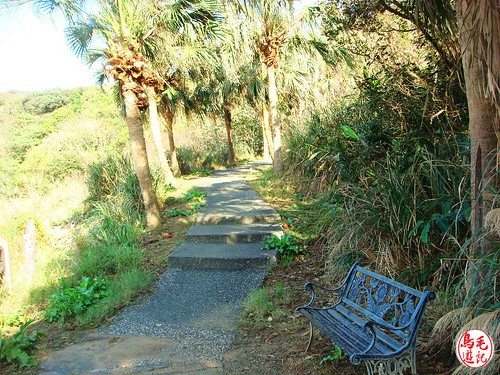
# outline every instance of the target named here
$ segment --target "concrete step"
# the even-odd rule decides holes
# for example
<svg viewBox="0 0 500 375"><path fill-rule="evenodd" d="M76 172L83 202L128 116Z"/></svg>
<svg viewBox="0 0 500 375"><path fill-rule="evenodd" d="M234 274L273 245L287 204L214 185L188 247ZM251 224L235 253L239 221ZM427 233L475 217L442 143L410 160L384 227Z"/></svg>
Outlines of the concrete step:
<svg viewBox="0 0 500 375"><path fill-rule="evenodd" d="M242 224L263 223L272 224L280 222L280 217L276 211L264 203L253 190L242 189L233 189L233 184L222 189L217 193L209 194L206 199L206 205L201 208L195 221L200 224Z"/></svg>
<svg viewBox="0 0 500 375"><path fill-rule="evenodd" d="M203 225L199 224L195 224L188 230L186 238L186 242L207 243L229 243L233 244L238 243L262 242L266 236L273 234L280 236L282 235L282 231L280 225L260 224L220 224L216 225L212 224Z"/></svg>
<svg viewBox="0 0 500 375"><path fill-rule="evenodd" d="M273 251L262 251L262 243L240 243L236 244L218 243L182 243L169 257L169 267L189 269L220 269L233 270L263 268L265 269L276 263L276 253Z"/></svg>
<svg viewBox="0 0 500 375"><path fill-rule="evenodd" d="M274 224L280 221L280 217L273 209L249 209L240 213L241 214L233 213L229 214L208 212L200 212L195 221L198 224L270 224Z"/></svg>

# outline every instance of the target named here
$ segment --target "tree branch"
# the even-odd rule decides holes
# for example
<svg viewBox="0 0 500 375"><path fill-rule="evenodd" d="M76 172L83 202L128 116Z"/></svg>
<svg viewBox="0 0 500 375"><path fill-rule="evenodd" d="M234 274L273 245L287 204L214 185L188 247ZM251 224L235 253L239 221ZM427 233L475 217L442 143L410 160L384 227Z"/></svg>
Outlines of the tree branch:
<svg viewBox="0 0 500 375"><path fill-rule="evenodd" d="M413 23L422 34L424 38L430 43L439 55L441 59L448 69L452 70L456 68L456 64L452 63L449 59L446 52L430 34L424 27L421 27L421 23L416 19L412 16L399 10L397 10L392 7L383 0L378 0L384 9L404 19L408 20ZM402 6L396 1L393 2L402 10Z"/></svg>

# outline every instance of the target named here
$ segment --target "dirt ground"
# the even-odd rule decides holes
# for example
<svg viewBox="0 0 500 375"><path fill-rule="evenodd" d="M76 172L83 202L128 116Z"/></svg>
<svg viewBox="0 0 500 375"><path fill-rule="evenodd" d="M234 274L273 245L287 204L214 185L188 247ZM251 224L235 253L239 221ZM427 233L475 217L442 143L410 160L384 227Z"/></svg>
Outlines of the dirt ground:
<svg viewBox="0 0 500 375"><path fill-rule="evenodd" d="M303 286L306 281L321 281L323 262L321 258L321 248L309 248L309 256L291 266L284 268L277 267L268 275L263 286L273 287L278 283L283 283L290 291L290 301L284 306L279 306L287 310L287 317L278 321L274 320L264 327L257 328L247 324L241 324L238 336L230 349L226 354L224 360L224 373L231 375L247 374L262 375L318 375L335 374L356 375L367 374L364 365L356 366L351 365L347 358L335 362L331 361L320 365L321 359L331 353L333 345L319 333L315 334L309 353L305 353L309 332L308 323L304 317L294 311L297 307L306 304L309 300L309 296L303 292ZM432 358L421 351L417 351L418 361L417 366L419 374L430 375L446 374L450 371L443 362L436 358ZM419 346L426 340L421 334L423 339Z"/></svg>

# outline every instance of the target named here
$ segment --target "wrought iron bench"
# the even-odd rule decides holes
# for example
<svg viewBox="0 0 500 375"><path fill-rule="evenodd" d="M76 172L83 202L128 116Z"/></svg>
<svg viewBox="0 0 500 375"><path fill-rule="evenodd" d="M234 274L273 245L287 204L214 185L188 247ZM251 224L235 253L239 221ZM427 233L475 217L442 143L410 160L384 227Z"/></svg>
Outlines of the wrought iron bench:
<svg viewBox="0 0 500 375"><path fill-rule="evenodd" d="M416 374L416 338L427 302L435 299L435 294L429 291L421 292L355 264L351 269L342 284L337 288L326 288L310 282L304 285L305 291L311 293L310 303L296 309L310 322L310 334L306 352L309 350L313 336L313 326L320 331L349 355L350 362L355 365L365 362L368 374L392 375L401 374L410 368L412 374ZM325 307L314 307L317 289L337 294L336 301Z"/></svg>

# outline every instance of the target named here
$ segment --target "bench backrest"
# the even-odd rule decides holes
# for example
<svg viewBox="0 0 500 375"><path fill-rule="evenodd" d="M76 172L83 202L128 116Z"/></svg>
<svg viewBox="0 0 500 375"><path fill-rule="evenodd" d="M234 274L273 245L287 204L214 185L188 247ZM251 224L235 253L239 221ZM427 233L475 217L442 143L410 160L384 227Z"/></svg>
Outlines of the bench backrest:
<svg viewBox="0 0 500 375"><path fill-rule="evenodd" d="M412 345L416 338L417 331L421 322L426 303L435 296L433 292L421 292L412 288L362 267L358 263L350 269L345 289L341 297L341 302L353 315L395 328L408 325L407 329L390 332L403 345Z"/></svg>

